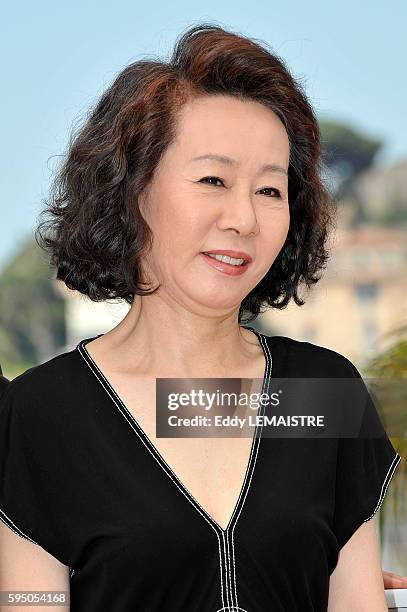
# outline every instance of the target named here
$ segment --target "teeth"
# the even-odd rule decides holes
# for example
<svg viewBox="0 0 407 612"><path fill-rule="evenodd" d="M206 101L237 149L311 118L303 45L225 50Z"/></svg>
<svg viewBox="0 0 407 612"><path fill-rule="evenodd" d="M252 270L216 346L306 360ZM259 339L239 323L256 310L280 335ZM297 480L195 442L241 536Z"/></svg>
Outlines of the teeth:
<svg viewBox="0 0 407 612"><path fill-rule="evenodd" d="M238 259L232 258L226 255L214 254L208 253L204 253L206 254L213 258L217 259L219 261L225 262L230 264L233 265L241 265L243 264L245 260L241 258Z"/></svg>

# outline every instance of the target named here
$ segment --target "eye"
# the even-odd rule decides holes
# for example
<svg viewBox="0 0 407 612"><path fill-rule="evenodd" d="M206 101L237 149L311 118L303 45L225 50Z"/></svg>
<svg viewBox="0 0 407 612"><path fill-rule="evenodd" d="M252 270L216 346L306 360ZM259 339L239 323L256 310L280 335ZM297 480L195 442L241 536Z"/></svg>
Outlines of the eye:
<svg viewBox="0 0 407 612"><path fill-rule="evenodd" d="M276 197L281 199L281 193L278 189L270 187L266 187L262 189L259 191L272 190L276 195Z"/></svg>
<svg viewBox="0 0 407 612"><path fill-rule="evenodd" d="M214 176L209 176L201 179L197 182L209 181L210 180L221 181L223 185L223 182L218 177ZM208 184L212 184L214 183L210 183ZM214 186L216 186L215 184Z"/></svg>

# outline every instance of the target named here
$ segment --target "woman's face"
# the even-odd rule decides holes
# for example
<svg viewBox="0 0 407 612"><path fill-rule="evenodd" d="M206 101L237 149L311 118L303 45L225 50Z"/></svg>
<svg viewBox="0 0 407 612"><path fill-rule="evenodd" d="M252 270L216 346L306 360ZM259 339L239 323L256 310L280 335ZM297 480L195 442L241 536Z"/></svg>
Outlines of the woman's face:
<svg viewBox="0 0 407 612"><path fill-rule="evenodd" d="M160 292L199 313L228 312L239 307L242 301L267 273L285 242L290 222L288 192L289 140L283 124L271 110L257 102L239 100L230 96L212 95L193 100L183 107L178 126L178 137L166 150L146 191L140 199L141 211L152 230L154 239L152 251L142 262L148 280L161 284ZM251 262L241 268L220 262L201 253L217 250L239 251L251 256ZM205 158L209 154L226 159Z"/></svg>

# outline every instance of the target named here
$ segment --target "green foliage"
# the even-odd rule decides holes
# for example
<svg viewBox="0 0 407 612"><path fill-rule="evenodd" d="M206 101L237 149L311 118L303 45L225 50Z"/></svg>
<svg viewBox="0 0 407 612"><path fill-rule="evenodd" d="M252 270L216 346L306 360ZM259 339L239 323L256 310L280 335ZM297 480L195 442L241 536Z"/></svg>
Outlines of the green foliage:
<svg viewBox="0 0 407 612"><path fill-rule="evenodd" d="M15 256L4 269L0 278L0 362L4 374L10 378L29 367L46 359L55 352L65 341L65 302L55 289L53 275L45 254L33 240L25 240Z"/></svg>
<svg viewBox="0 0 407 612"><path fill-rule="evenodd" d="M367 223L383 227L397 227L407 223L407 194L402 190L394 192L384 190L382 210L373 212L369 210L369 203L359 190L358 185L359 176L372 167L376 157L384 145L383 141L360 132L350 126L335 120L326 119L319 121L321 135L322 155L324 163L331 175L331 182L330 186L336 201L342 201L353 210L353 216L352 226Z"/></svg>
<svg viewBox="0 0 407 612"><path fill-rule="evenodd" d="M391 331L387 336L390 341L389 347L370 361L365 371L365 376L381 379L386 379L386 398L383 404L383 411L385 418L391 422L402 435L396 437L389 435L391 442L401 457L401 461L393 477L391 487L391 496L386 496L379 512L379 524L381 540L383 536L383 529L387 510L392 509L398 519L397 523L401 526L406 517L402 515L405 510L407 462L407 419L406 414L407 366L407 325Z"/></svg>
<svg viewBox="0 0 407 612"><path fill-rule="evenodd" d="M344 178L353 177L370 167L374 158L384 144L382 140L373 138L361 133L350 127L342 123L332 120L323 120L319 122L320 128L324 162L328 167L338 171Z"/></svg>

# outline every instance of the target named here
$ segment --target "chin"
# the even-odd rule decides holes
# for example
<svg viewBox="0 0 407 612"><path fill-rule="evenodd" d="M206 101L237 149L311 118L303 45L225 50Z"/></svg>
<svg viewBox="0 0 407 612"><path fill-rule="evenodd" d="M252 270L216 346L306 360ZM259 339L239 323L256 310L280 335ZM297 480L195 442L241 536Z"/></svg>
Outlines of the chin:
<svg viewBox="0 0 407 612"><path fill-rule="evenodd" d="M218 288L216 291L214 288L205 290L203 285L198 288L200 289L199 294L195 291L193 296L195 301L212 310L223 310L225 311L232 310L239 306L244 298L240 296L236 296L233 300L230 292L222 297Z"/></svg>

